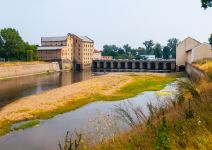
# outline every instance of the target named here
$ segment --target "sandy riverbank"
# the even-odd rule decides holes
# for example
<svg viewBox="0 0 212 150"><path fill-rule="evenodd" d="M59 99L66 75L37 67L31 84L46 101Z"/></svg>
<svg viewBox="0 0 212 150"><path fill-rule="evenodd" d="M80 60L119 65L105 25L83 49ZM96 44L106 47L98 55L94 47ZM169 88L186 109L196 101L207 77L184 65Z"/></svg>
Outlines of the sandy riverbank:
<svg viewBox="0 0 212 150"><path fill-rule="evenodd" d="M159 90L165 86L168 83L175 80L176 76L175 75L161 74L137 73L111 73L106 75L96 77L92 79L78 83L70 85L52 90L38 94L20 99L6 106L0 110L0 135L5 133L10 130L10 125L17 122L25 120L38 119L44 119L52 117L57 114L66 112L77 108L90 102L101 100L117 100L126 98L134 96L141 92L149 90Z"/></svg>

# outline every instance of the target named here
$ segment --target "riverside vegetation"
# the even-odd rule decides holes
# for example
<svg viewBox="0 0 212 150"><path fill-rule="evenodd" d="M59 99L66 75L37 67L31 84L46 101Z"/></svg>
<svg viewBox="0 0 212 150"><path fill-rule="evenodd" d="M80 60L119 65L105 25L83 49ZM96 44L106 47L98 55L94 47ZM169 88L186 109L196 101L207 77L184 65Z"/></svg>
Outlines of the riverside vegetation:
<svg viewBox="0 0 212 150"><path fill-rule="evenodd" d="M149 112L150 116L146 116L143 111L139 108L131 108L134 113L136 120L131 116L133 115L129 113L129 109L127 109L120 107L117 108L117 114L129 125L130 129L129 131L125 131L113 136L109 139L104 139L98 144L89 144L92 142L85 139L81 141L82 137L76 136L76 140L69 139L67 135L65 142L66 147L61 147L60 143L60 150L66 150L69 148L74 150L78 149L115 150L120 149L133 150L137 149L154 150L177 150L181 149L190 150L207 150L212 149L212 127L212 102L211 104L212 96L212 83L210 78L206 78L199 81L183 80L178 83L178 89L179 91L175 99L167 99L169 103L164 103L161 107L157 107L150 104L148 104ZM208 67L204 68L205 63L197 65L205 71L208 71ZM139 122L136 124L135 122Z"/></svg>
<svg viewBox="0 0 212 150"><path fill-rule="evenodd" d="M144 91L159 90L165 87L165 85L175 80L180 75L176 74L161 74L139 73L113 73L102 76L98 76L92 79L78 83L59 88L34 95L22 98L4 107L0 111L0 136L11 131L11 125L23 121L27 121L39 119L47 119L55 116L55 115L73 110L91 102L102 100L109 101L119 100L127 98L132 97ZM24 128L29 126L25 125Z"/></svg>

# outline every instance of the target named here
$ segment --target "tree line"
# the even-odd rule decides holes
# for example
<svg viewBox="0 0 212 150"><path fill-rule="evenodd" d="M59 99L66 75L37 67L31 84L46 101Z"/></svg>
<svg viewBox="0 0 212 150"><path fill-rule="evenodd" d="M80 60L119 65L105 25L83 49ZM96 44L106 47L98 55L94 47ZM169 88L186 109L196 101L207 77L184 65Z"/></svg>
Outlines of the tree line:
<svg viewBox="0 0 212 150"><path fill-rule="evenodd" d="M12 28L3 28L5 29L0 29L0 58L5 58L8 62L8 60L13 61L19 60L24 61L30 61L37 60L37 47L34 45L29 44L29 43L24 41L19 34L20 33L16 30Z"/></svg>
<svg viewBox="0 0 212 150"><path fill-rule="evenodd" d="M118 47L115 45L104 45L103 48L102 55L105 56L113 56L114 59L144 59L144 56L141 55L155 55L156 58L161 58L168 59L172 58L175 59L176 57L176 47L179 41L177 38L171 38L167 41L167 45L166 46L162 46L162 45L158 43L154 43L153 40L151 40L143 42L144 47L133 48L131 47L127 44L122 47Z"/></svg>

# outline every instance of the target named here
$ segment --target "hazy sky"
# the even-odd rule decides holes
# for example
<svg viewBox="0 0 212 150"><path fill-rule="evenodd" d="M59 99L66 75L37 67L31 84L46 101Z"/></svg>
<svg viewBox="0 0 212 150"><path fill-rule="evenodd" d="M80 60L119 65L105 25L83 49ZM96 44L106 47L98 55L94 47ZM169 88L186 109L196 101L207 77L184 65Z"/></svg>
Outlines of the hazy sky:
<svg viewBox="0 0 212 150"><path fill-rule="evenodd" d="M212 33L212 7L205 11L201 7L200 0L0 0L0 28L8 27L12 27L17 29L25 41L28 41L33 44L40 44L40 40L41 36L62 36L71 33L90 36L95 41L96 48L101 49L104 44L114 44L121 46L127 43L133 47L142 46L143 41L151 39L162 44L166 44L167 38L176 37L182 40L188 36L194 37L201 42L207 42L210 33Z"/></svg>

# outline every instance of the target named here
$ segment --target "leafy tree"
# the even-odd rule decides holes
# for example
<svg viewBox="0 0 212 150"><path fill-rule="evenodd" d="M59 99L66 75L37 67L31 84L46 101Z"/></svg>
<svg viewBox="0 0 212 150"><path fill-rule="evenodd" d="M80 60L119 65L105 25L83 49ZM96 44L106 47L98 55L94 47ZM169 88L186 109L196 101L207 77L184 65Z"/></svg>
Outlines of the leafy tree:
<svg viewBox="0 0 212 150"><path fill-rule="evenodd" d="M209 7L212 7L212 0L201 0L202 6L205 10L206 9Z"/></svg>
<svg viewBox="0 0 212 150"><path fill-rule="evenodd" d="M153 54L154 53L153 50L154 42L152 40L148 40L150 41L146 41L142 43L145 45L146 48L146 52L149 56L149 54Z"/></svg>
<svg viewBox="0 0 212 150"><path fill-rule="evenodd" d="M127 44L123 46L124 49L127 56L131 56L132 48Z"/></svg>
<svg viewBox="0 0 212 150"><path fill-rule="evenodd" d="M146 49L141 47L138 47L138 54L141 55L145 55L146 53Z"/></svg>
<svg viewBox="0 0 212 150"><path fill-rule="evenodd" d="M212 35L211 33L209 40L210 45L212 46Z"/></svg>
<svg viewBox="0 0 212 150"><path fill-rule="evenodd" d="M25 44L25 49L27 54L28 52L27 58L29 58L30 56L31 60L37 60L38 59L37 56L37 46L35 45L30 45L27 41ZM32 52L29 52L30 51Z"/></svg>
<svg viewBox="0 0 212 150"><path fill-rule="evenodd" d="M28 43L23 41L17 30L10 28L5 28L0 30L0 57L5 58L6 58L6 60L12 59L15 60L23 60L27 61L36 60L37 58L37 48L35 45L31 45Z"/></svg>
<svg viewBox="0 0 212 150"><path fill-rule="evenodd" d="M111 56L116 57L118 54L118 47L117 47L114 45L105 45L104 44L103 49L102 55L105 56Z"/></svg>
<svg viewBox="0 0 212 150"><path fill-rule="evenodd" d="M155 45L153 49L154 49L154 54L156 57L157 58L161 58L162 56L162 46L158 43L156 44Z"/></svg>
<svg viewBox="0 0 212 150"><path fill-rule="evenodd" d="M170 57L171 52L169 47L167 46L166 45L163 49L163 58L165 59L169 59Z"/></svg>
<svg viewBox="0 0 212 150"><path fill-rule="evenodd" d="M118 54L120 55L124 55L125 53L124 49L120 48L118 50Z"/></svg>
<svg viewBox="0 0 212 150"><path fill-rule="evenodd" d="M172 38L167 41L168 42L167 45L170 49L172 58L176 58L176 48L179 41L177 38Z"/></svg>
<svg viewBox="0 0 212 150"><path fill-rule="evenodd" d="M10 28L7 28L0 30L1 45L2 46L1 49L3 49L6 58L8 61L9 57L15 57L15 56L17 52L17 51L25 49L24 48L24 43L18 32L14 29Z"/></svg>

